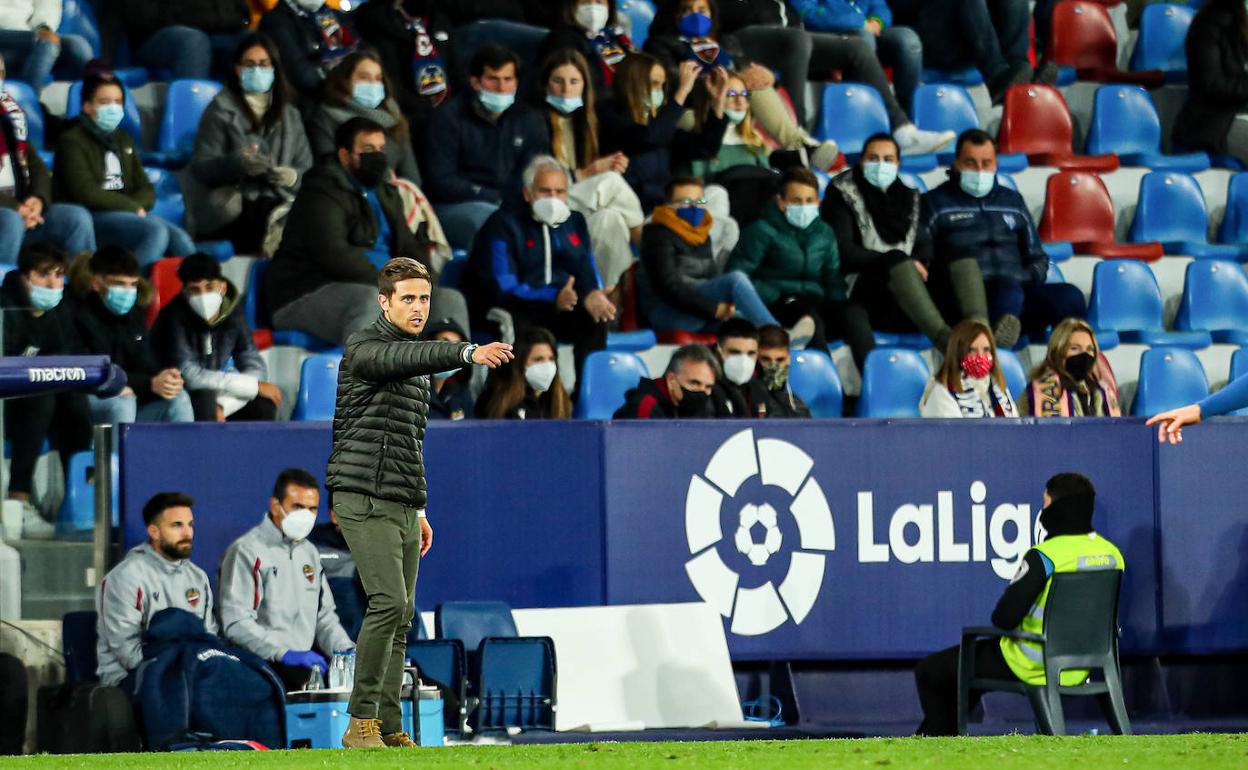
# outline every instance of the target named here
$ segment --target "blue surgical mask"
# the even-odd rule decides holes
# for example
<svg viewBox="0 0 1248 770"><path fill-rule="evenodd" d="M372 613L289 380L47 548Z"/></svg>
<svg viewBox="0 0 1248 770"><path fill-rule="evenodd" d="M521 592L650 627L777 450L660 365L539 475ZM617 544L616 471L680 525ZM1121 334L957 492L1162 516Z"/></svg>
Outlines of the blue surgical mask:
<svg viewBox="0 0 1248 770"><path fill-rule="evenodd" d="M995 186L996 178L995 171L965 171L959 171L959 178L961 189L968 194L977 198L982 198L989 194Z"/></svg>
<svg viewBox="0 0 1248 770"><path fill-rule="evenodd" d="M788 204L784 212L787 220L790 224L799 229L803 230L810 226L819 216L819 208L818 204Z"/></svg>
<svg viewBox="0 0 1248 770"><path fill-rule="evenodd" d="M650 98L651 106L656 110L660 109L663 105L665 100L665 94L663 90L659 89L650 91Z"/></svg>
<svg viewBox="0 0 1248 770"><path fill-rule="evenodd" d="M122 105L118 104L108 104L97 107L94 120L98 128L105 133L110 133L116 129L121 123L124 117L124 109Z"/></svg>
<svg viewBox="0 0 1248 770"><path fill-rule="evenodd" d="M31 285L30 290L30 297L31 303L37 310L44 311L48 311L56 307L62 301L64 289L53 289L35 285Z"/></svg>
<svg viewBox="0 0 1248 770"><path fill-rule="evenodd" d="M690 13L681 17L678 26L678 30L682 36L689 38L698 38L707 36L710 32L712 27L712 20L710 16L702 13Z"/></svg>
<svg viewBox="0 0 1248 770"><path fill-rule="evenodd" d="M138 292L137 287L108 287L104 300L106 307L114 314L120 316L127 314L136 304Z"/></svg>
<svg viewBox="0 0 1248 770"><path fill-rule="evenodd" d="M478 94L478 98L487 111L493 114L500 114L510 108L514 103L516 96L515 92L507 93L500 93L482 89Z"/></svg>
<svg viewBox="0 0 1248 770"><path fill-rule="evenodd" d="M366 109L375 109L385 100L385 85L380 82L354 82L353 87L352 99L358 104Z"/></svg>
<svg viewBox="0 0 1248 770"><path fill-rule="evenodd" d="M725 115L732 125L739 125L744 121L747 115L747 111L725 110Z"/></svg>
<svg viewBox="0 0 1248 770"><path fill-rule="evenodd" d="M447 370L449 371L438 372L433 375L436 380L446 380L458 374L461 370L459 369Z"/></svg>
<svg viewBox="0 0 1248 770"><path fill-rule="evenodd" d="M707 210L700 206L693 205L679 207L675 209L676 215L695 228L701 226L707 214Z"/></svg>
<svg viewBox="0 0 1248 770"><path fill-rule="evenodd" d="M240 76L240 84L244 92L254 94L267 93L272 89L275 79L275 70L271 67L250 66L242 68Z"/></svg>
<svg viewBox="0 0 1248 770"><path fill-rule="evenodd" d="M579 110L585 105L582 97L565 97L548 94L546 98L547 103L555 109L565 115L571 114Z"/></svg>
<svg viewBox="0 0 1248 770"><path fill-rule="evenodd" d="M878 161L876 162L864 162L863 167L863 175L868 183L882 190L887 190L897 178L899 170L897 163Z"/></svg>

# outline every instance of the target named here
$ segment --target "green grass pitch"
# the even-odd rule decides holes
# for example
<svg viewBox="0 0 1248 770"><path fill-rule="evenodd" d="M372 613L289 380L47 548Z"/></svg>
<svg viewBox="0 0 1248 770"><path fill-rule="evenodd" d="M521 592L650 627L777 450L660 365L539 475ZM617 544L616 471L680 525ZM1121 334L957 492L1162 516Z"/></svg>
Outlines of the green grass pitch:
<svg viewBox="0 0 1248 770"><path fill-rule="evenodd" d="M0 769L74 768L132 770L183 768L266 770L277 768L308 770L315 768L478 768L485 770L544 768L740 768L751 770L818 768L824 770L847 768L1017 768L1042 770L1092 768L1155 768L1167 770L1197 770L1248 767L1248 736L1196 734L1171 736L1088 736L1061 738L1014 736L983 738L754 741L686 743L600 743L596 744L456 747L418 750L223 752L219 753L64 756L43 755L0 760Z"/></svg>

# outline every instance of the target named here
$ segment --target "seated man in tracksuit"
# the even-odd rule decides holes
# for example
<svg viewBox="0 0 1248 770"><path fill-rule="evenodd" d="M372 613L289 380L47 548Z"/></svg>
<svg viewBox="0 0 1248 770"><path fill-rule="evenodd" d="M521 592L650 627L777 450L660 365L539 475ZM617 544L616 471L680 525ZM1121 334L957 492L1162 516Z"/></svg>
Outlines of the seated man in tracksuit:
<svg viewBox="0 0 1248 770"><path fill-rule="evenodd" d="M307 539L315 523L320 491L316 479L306 470L293 468L282 471L277 478L264 520L230 544L222 560L220 575L220 603L223 637L269 662L289 691L304 689L317 668L321 676L328 672L331 654L356 647L339 621L332 592L321 567L318 548Z"/></svg>
<svg viewBox="0 0 1248 770"><path fill-rule="evenodd" d="M993 626L1005 630L1015 629L1036 634L1044 634L1044 609L1054 573L1125 568L1123 556L1115 545L1097 534L1092 525L1096 492L1090 480L1081 474L1068 472L1055 475L1045 484L1044 507L1040 514L1041 542L1026 552L1022 563L994 609L991 619ZM959 647L955 646L926 657L918 663L915 673L924 719L916 733L929 736L956 735L957 725L957 702ZM977 640L975 654L975 675L993 679L1016 679L1031 685L1045 685L1043 644L1001 637ZM1065 670L1060 677L1064 686L1079 684L1087 678L1087 670ZM967 708L973 711L982 693L972 690Z"/></svg>
<svg viewBox="0 0 1248 770"><path fill-rule="evenodd" d="M559 341L573 344L578 378L586 356L606 346L607 324L615 317L616 309L603 290L584 217L567 206L569 178L562 165L550 156L537 156L524 171L523 203L511 202L492 214L475 237L468 272L468 297L474 329L486 323L491 308L508 310L517 329L538 325L552 332Z"/></svg>
<svg viewBox="0 0 1248 770"><path fill-rule="evenodd" d="M707 346L693 344L680 347L673 353L664 376L656 379L641 379L637 387L626 392L626 403L612 415L614 419L634 419L713 418L717 416L712 394L718 377L719 365L714 353Z"/></svg>
<svg viewBox="0 0 1248 770"><path fill-rule="evenodd" d="M1013 349L1022 331L1034 342L1046 340L1045 330L1070 317L1085 317L1087 307L1080 289L1066 283L1046 284L1049 264L1027 206L1021 194L997 183L997 152L992 136L979 129L970 129L960 134L950 179L922 197L921 220L931 233L934 251L938 258L949 262L971 254L977 259L983 276L990 320L998 348ZM937 295L948 299L952 289L937 287ZM940 304L952 306L947 300Z"/></svg>
<svg viewBox="0 0 1248 770"><path fill-rule="evenodd" d="M206 631L215 634L218 628L214 612L212 591L207 574L190 561L194 535L193 499L181 492L158 493L145 504L143 511L149 542L132 548L123 560L107 574L101 584L97 607L97 673L102 684L120 687L132 696L135 689L135 671L143 659L142 639L153 616L168 607L184 610L202 619Z"/></svg>

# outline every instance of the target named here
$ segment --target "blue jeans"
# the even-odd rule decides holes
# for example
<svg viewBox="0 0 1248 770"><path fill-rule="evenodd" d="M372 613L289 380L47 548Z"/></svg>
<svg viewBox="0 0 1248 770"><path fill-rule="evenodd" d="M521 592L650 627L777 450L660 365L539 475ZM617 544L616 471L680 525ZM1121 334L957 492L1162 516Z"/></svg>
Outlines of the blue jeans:
<svg viewBox="0 0 1248 770"><path fill-rule="evenodd" d="M52 204L44 210L44 224L27 231L24 221L15 209L0 209L0 264L16 264L21 247L26 243L50 242L62 248L72 256L82 252L94 252L96 248L94 227L90 213L80 206L68 204Z"/></svg>
<svg viewBox="0 0 1248 770"><path fill-rule="evenodd" d="M1055 326L1067 318L1075 317L1082 318L1086 316L1086 303L1081 291L1071 284L1037 284L1033 282L1021 282L1004 278L985 278L985 289L991 323L995 325L1002 316L1013 315L1021 320L1023 331L1034 343L1045 339L1045 328Z"/></svg>
<svg viewBox="0 0 1248 770"><path fill-rule="evenodd" d="M88 394L88 405L93 424L108 424L117 425L138 422L194 422L191 399L185 390L172 399L157 398L140 406L134 396L120 396L104 399Z"/></svg>
<svg viewBox="0 0 1248 770"><path fill-rule="evenodd" d="M744 318L757 326L780 325L761 300L747 275L740 271L732 271L703 282L695 290L698 296L719 302L731 302L737 306L736 317ZM707 319L682 309L677 309L659 300L650 308L649 319L653 328L658 331L675 331L706 332L717 328L719 323L713 318Z"/></svg>
<svg viewBox="0 0 1248 770"><path fill-rule="evenodd" d="M195 245L190 235L180 227L151 214L143 217L131 212L110 211L91 213L95 224L97 240L100 246L121 246L133 252L144 268L165 256L185 256L195 252Z"/></svg>
<svg viewBox="0 0 1248 770"><path fill-rule="evenodd" d="M893 86L897 99L908 113L913 109L913 96L919 85L921 77L923 53L923 45L914 29L902 25L885 28L878 38L866 28L858 32L875 50L882 65L893 68Z"/></svg>
<svg viewBox="0 0 1248 770"><path fill-rule="evenodd" d="M143 66L150 69L168 70L170 79L205 79L210 76L212 60L212 46L208 35L200 30L184 26L169 26L160 30L148 38L135 52L135 59Z"/></svg>
<svg viewBox="0 0 1248 770"><path fill-rule="evenodd" d="M471 249L476 233L490 216L499 208L499 204L477 201L435 204L435 211L450 245L455 249Z"/></svg>
<svg viewBox="0 0 1248 770"><path fill-rule="evenodd" d="M86 39L71 35L61 36L61 44L57 44L38 38L34 32L19 30L0 30L0 54L4 57L9 77L27 83L37 90L51 82L51 72L59 57L64 66L73 74L80 77L84 64L94 56Z"/></svg>

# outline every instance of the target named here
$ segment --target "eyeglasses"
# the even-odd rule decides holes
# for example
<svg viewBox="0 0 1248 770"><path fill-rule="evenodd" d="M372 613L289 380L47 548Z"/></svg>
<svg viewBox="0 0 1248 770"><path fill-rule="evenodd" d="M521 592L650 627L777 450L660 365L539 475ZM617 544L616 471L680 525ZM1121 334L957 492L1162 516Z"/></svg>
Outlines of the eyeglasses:
<svg viewBox="0 0 1248 770"><path fill-rule="evenodd" d="M730 90L725 93L728 98L741 98L748 99L751 93L747 90L743 90L739 91L735 90Z"/></svg>
<svg viewBox="0 0 1248 770"><path fill-rule="evenodd" d="M694 205L705 206L707 203L707 199L704 197L700 198L686 198L675 201L675 203L681 206L690 206Z"/></svg>

